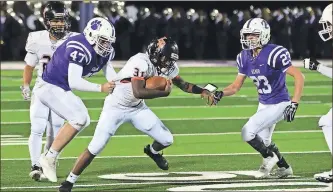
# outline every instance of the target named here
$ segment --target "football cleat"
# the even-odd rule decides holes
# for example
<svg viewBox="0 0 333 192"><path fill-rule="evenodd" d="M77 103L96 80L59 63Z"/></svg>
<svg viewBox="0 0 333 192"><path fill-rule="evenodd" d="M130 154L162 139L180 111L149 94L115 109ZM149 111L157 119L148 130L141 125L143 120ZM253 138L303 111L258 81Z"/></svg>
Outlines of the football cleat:
<svg viewBox="0 0 333 192"><path fill-rule="evenodd" d="M330 171L317 174L314 175L314 178L318 181L328 183L332 183L333 180L332 175L333 177L332 172L333 170Z"/></svg>
<svg viewBox="0 0 333 192"><path fill-rule="evenodd" d="M286 169L285 167L282 167L275 170L273 172L271 175L273 176L277 176L279 178L285 178L289 177L293 175L293 171L290 165L289 168Z"/></svg>
<svg viewBox="0 0 333 192"><path fill-rule="evenodd" d="M60 187L59 188L59 192L71 192L71 191L73 187L73 183L72 183L68 181L63 181L65 182L62 182Z"/></svg>
<svg viewBox="0 0 333 192"><path fill-rule="evenodd" d="M31 168L31 172L29 173L29 177L36 181L40 181L43 174L42 172L42 168L37 166L38 165L33 165Z"/></svg>
<svg viewBox="0 0 333 192"><path fill-rule="evenodd" d="M42 167L43 172L45 176L49 181L53 182L57 182L56 167L56 158L45 157L45 153L41 155L40 160L39 160Z"/></svg>
<svg viewBox="0 0 333 192"><path fill-rule="evenodd" d="M279 160L275 153L273 151L273 157L271 157L263 158L263 162L259 169L257 175L256 173L255 178L260 179L269 177L269 175L272 169Z"/></svg>
<svg viewBox="0 0 333 192"><path fill-rule="evenodd" d="M159 168L163 170L168 170L169 168L169 166L167 160L161 155L163 154L153 154L150 149L150 145L146 145L148 146L144 147L144 153L148 155L151 159L153 159Z"/></svg>

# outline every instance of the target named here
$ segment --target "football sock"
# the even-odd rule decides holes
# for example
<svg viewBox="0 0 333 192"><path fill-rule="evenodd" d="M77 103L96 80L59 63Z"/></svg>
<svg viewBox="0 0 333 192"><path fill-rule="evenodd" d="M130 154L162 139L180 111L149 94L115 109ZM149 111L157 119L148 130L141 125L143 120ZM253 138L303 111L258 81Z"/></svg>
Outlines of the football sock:
<svg viewBox="0 0 333 192"><path fill-rule="evenodd" d="M322 128L324 135L326 141L328 146L331 153L332 154L333 154L332 151L332 127L328 126L322 126Z"/></svg>
<svg viewBox="0 0 333 192"><path fill-rule="evenodd" d="M71 172L70 173L67 178L66 181L67 181L74 184L76 182L79 177L79 175L76 175Z"/></svg>
<svg viewBox="0 0 333 192"><path fill-rule="evenodd" d="M277 165L279 168L283 167L287 169L289 168L289 166L285 159L284 158L280 153L278 147L274 144L276 143L271 142L270 146L268 146L269 149L276 154L279 160L277 163Z"/></svg>
<svg viewBox="0 0 333 192"><path fill-rule="evenodd" d="M249 144L257 151L261 154L263 158L266 158L270 156L272 157L274 156L272 151L267 147L264 144L261 138L257 135L253 139L247 142Z"/></svg>
<svg viewBox="0 0 333 192"><path fill-rule="evenodd" d="M50 157L53 158L58 157L56 156L60 153L52 149L52 146L46 154L46 157Z"/></svg>
<svg viewBox="0 0 333 192"><path fill-rule="evenodd" d="M155 140L151 146L150 144L150 149L153 154L156 154L160 151L169 146L165 146L161 144L156 141ZM154 153L155 152L157 153Z"/></svg>
<svg viewBox="0 0 333 192"><path fill-rule="evenodd" d="M31 162L32 166L35 165L39 167L41 167L40 162L39 164L39 159L41 154L42 146L42 135L35 133L31 132L29 139L29 149Z"/></svg>

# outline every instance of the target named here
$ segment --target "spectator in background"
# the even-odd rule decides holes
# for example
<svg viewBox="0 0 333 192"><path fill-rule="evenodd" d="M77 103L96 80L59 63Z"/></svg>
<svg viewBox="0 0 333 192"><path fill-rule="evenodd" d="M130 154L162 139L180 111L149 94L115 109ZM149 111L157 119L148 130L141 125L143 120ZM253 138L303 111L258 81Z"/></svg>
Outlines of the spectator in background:
<svg viewBox="0 0 333 192"><path fill-rule="evenodd" d="M272 19L269 13L267 13L267 17L269 18L269 23L271 27L271 32L274 39L274 43L277 44L278 44L288 49L289 51L290 47L290 38L288 32L288 26L289 26L287 17L286 16L281 9L277 9L279 10L275 10L272 15L273 16ZM263 12L266 13L266 11Z"/></svg>
<svg viewBox="0 0 333 192"><path fill-rule="evenodd" d="M7 6L7 2L3 1L2 0L0 5L1 17L1 28L0 26L1 34L1 61L6 60L23 60L23 55L20 54L20 46L21 48L23 43L19 43L22 42L21 36L23 32L24 27L22 19L17 15L13 12L13 9ZM24 42L27 40L22 41Z"/></svg>
<svg viewBox="0 0 333 192"><path fill-rule="evenodd" d="M228 32L231 22L228 18L226 13L217 13L214 23L216 26L215 34L216 36L217 49L218 51L219 59L226 60L227 58L227 51L228 35L227 31Z"/></svg>
<svg viewBox="0 0 333 192"><path fill-rule="evenodd" d="M197 59L203 59L205 47L206 40L208 32L207 29L208 24L207 15L205 11L201 10L198 11L198 15L199 17L194 21L193 26L193 48L195 53L194 58Z"/></svg>
<svg viewBox="0 0 333 192"><path fill-rule="evenodd" d="M142 40L140 52L141 51L145 52L146 47L147 47L151 40L157 37L157 31L159 23L161 16L157 14L156 15L155 8L152 8L150 9L146 7L144 7L140 12L140 22L136 33L141 40L141 42Z"/></svg>

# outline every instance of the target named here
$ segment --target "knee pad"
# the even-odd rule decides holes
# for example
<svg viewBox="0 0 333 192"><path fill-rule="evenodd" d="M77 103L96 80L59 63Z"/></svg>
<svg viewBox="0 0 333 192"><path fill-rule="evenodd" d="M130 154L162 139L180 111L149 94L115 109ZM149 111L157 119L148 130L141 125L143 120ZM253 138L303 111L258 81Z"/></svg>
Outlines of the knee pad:
<svg viewBox="0 0 333 192"><path fill-rule="evenodd" d="M89 114L80 114L78 115L74 118L68 121L70 125L74 127L76 130L80 131L86 127L89 126L90 122L90 119Z"/></svg>
<svg viewBox="0 0 333 192"><path fill-rule="evenodd" d="M31 133L37 135L43 136L44 133L47 125L47 120L45 119L39 118L35 118L31 120Z"/></svg>
<svg viewBox="0 0 333 192"><path fill-rule="evenodd" d="M254 132L252 128L251 130L251 124L249 124L247 123L242 129L241 133L243 141L247 142L252 140L253 139L254 139L256 134Z"/></svg>
<svg viewBox="0 0 333 192"><path fill-rule="evenodd" d="M168 135L165 139L163 143L160 143L164 146L168 146L172 145L174 140L173 141L173 136L169 131L170 135Z"/></svg>
<svg viewBox="0 0 333 192"><path fill-rule="evenodd" d="M111 135L110 135L106 133L102 133L98 134L95 134L93 138L89 144L88 147L89 152L94 155L96 156L104 149L107 144L109 140Z"/></svg>

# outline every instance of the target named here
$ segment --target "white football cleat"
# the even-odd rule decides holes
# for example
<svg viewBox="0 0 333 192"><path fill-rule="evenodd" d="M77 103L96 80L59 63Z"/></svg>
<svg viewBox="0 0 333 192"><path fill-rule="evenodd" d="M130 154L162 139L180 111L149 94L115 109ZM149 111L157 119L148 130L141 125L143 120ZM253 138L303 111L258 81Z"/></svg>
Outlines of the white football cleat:
<svg viewBox="0 0 333 192"><path fill-rule="evenodd" d="M43 172L43 173L48 180L52 182L57 182L56 167L56 158L45 157L45 153L41 155L39 162L42 168Z"/></svg>
<svg viewBox="0 0 333 192"><path fill-rule="evenodd" d="M257 175L256 173L255 178L260 179L269 177L269 175L271 171L275 165L279 160L275 153L273 151L273 157L270 157L270 156L266 158L263 158L263 162L259 169Z"/></svg>
<svg viewBox="0 0 333 192"><path fill-rule="evenodd" d="M273 175L277 176L279 178L285 178L289 177L293 175L293 171L290 165L288 169L287 169L284 167L283 167L276 169Z"/></svg>
<svg viewBox="0 0 333 192"><path fill-rule="evenodd" d="M328 183L332 183L333 180L332 175L333 170L330 171L321 173L319 173L314 175L314 178L318 181Z"/></svg>

